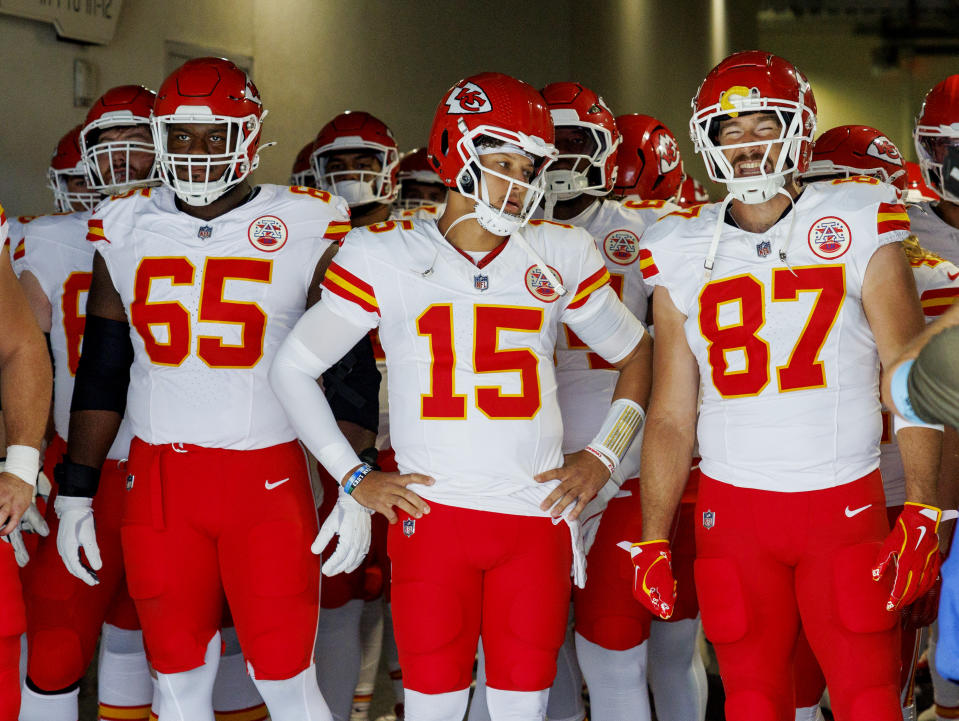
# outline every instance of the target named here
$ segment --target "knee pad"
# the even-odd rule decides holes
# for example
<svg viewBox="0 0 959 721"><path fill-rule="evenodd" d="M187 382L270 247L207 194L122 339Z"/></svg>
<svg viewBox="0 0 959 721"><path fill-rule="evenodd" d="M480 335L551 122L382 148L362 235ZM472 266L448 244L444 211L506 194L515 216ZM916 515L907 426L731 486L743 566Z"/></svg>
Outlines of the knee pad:
<svg viewBox="0 0 959 721"><path fill-rule="evenodd" d="M299 674L312 664L312 649L304 656L300 656L291 646L291 636L289 628L284 628L260 634L253 638L244 654L250 667L255 670L256 677L266 680L278 680L287 679Z"/></svg>
<svg viewBox="0 0 959 721"><path fill-rule="evenodd" d="M902 721L902 710L898 689L892 685L868 688L859 690L848 705L846 714L837 708L837 716L854 721ZM832 698L833 706L838 707L837 699L833 693Z"/></svg>
<svg viewBox="0 0 959 721"><path fill-rule="evenodd" d="M31 680L39 690L48 692L66 688L78 682L83 677L90 659L84 658L80 637L73 629L66 627L42 629L28 636L28 674Z"/></svg>
<svg viewBox="0 0 959 721"><path fill-rule="evenodd" d="M841 623L849 630L856 633L875 633L889 630L896 626L900 617L899 612L886 611L885 604L891 589L891 573L879 582L872 581L871 571L882 545L874 542L853 545L838 549L833 556L833 569L832 580L836 605Z"/></svg>
<svg viewBox="0 0 959 721"><path fill-rule="evenodd" d="M399 646L403 648L404 653L421 654L435 652L453 643L459 636L465 624L460 599L452 589L422 581L398 583L394 585L392 602L396 636ZM415 619L423 619L425 623L417 624Z"/></svg>
<svg viewBox="0 0 959 721"><path fill-rule="evenodd" d="M704 629L707 636L712 643L717 644L731 643L741 640L746 634L748 629L748 619L742 584L737 566L732 560L724 558L702 558L695 561L694 572L697 591L699 598Z"/></svg>
<svg viewBox="0 0 959 721"><path fill-rule="evenodd" d="M783 703L778 704L766 694L756 690L742 690L727 695L725 705L725 714L727 719L740 719L744 721L781 721L795 713L790 702L785 705L785 710L788 715L782 715Z"/></svg>

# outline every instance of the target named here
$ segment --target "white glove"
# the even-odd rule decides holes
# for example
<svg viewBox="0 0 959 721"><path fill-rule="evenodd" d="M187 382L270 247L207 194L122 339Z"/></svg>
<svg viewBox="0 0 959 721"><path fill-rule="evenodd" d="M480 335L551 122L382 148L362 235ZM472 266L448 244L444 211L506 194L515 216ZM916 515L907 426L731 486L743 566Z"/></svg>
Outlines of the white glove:
<svg viewBox="0 0 959 721"><path fill-rule="evenodd" d="M49 479L41 468L37 478L37 495L45 499L48 499L52 491L52 485Z"/></svg>
<svg viewBox="0 0 959 721"><path fill-rule="evenodd" d="M323 575L332 576L344 572L348 573L356 569L365 557L369 549L371 538L371 523L369 511L341 489L335 506L323 524L311 548L312 553L320 555L334 535L338 535L339 539L334 553L322 566Z"/></svg>
<svg viewBox="0 0 959 721"><path fill-rule="evenodd" d="M95 572L103 566L96 539L91 497L58 496L55 501L54 508L60 522L57 540L58 551L68 571L91 586L97 585L99 581ZM81 548L85 553L90 566L81 562L80 553Z"/></svg>
<svg viewBox="0 0 959 721"><path fill-rule="evenodd" d="M34 533L46 537L49 533L49 527L35 505L31 504L23 515L16 529L2 539L12 545L18 566L22 568L28 563L30 558L22 538L22 533L27 532Z"/></svg>

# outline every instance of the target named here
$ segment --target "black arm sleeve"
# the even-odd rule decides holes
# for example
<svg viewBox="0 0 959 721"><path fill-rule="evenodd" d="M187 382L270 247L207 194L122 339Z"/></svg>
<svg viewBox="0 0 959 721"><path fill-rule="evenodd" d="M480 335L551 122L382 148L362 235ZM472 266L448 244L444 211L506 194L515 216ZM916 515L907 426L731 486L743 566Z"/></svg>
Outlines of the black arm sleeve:
<svg viewBox="0 0 959 721"><path fill-rule="evenodd" d="M959 429L959 327L951 327L933 336L920 352L909 372L908 381L909 399L916 414L926 423L943 423Z"/></svg>
<svg viewBox="0 0 959 721"><path fill-rule="evenodd" d="M339 420L352 422L374 433L378 432L379 410L379 389L381 374L377 368L372 346L369 336L364 336L340 361L323 374L325 393L335 418Z"/></svg>
<svg viewBox="0 0 959 721"><path fill-rule="evenodd" d="M127 392L130 379L130 367L133 361L133 349L129 334L129 326L126 322L94 316L87 316L84 329L82 351L76 375L71 407L71 411L98 410L114 411L122 415L125 411Z"/></svg>

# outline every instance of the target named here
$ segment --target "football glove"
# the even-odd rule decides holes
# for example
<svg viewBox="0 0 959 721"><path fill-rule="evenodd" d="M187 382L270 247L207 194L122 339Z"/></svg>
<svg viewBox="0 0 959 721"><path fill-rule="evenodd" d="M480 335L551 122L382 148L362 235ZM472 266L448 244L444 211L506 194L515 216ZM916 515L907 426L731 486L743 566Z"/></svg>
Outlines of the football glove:
<svg viewBox="0 0 959 721"><path fill-rule="evenodd" d="M656 618L667 620L671 617L674 609L676 596L676 585L671 566L671 553L668 540L656 540L632 544L629 550L634 567L633 595L639 602L653 613Z"/></svg>
<svg viewBox="0 0 959 721"><path fill-rule="evenodd" d="M334 553L323 563L322 570L324 575L331 576L341 573L348 573L356 569L364 559L370 547L371 535L371 525L370 512L340 488L338 499L331 512L323 524L311 548L312 552L317 555L321 554L334 535L339 537Z"/></svg>
<svg viewBox="0 0 959 721"><path fill-rule="evenodd" d="M46 522L35 505L31 504L22 516L17 528L1 539L12 545L18 567L25 567L30 558L25 546L22 535L24 533L34 533L45 537L50 533Z"/></svg>
<svg viewBox="0 0 959 721"><path fill-rule="evenodd" d="M889 568L895 565L895 576L892 590L886 604L887 611L897 610L911 604L930 589L938 576L940 564L939 543L937 533L942 514L940 509L922 504L907 502L881 549L872 573L873 579L878 582Z"/></svg>
<svg viewBox="0 0 959 721"><path fill-rule="evenodd" d="M57 549L66 567L70 573L91 586L97 585L99 581L96 572L103 566L96 538L92 506L92 498L76 496L66 496L58 495L54 503L54 509L60 522L57 540ZM89 565L85 564L80 555L81 548L85 554Z"/></svg>
<svg viewBox="0 0 959 721"><path fill-rule="evenodd" d="M937 619L942 582L942 576L938 575L930 589L911 604L902 609L902 625L905 630L919 630L932 624Z"/></svg>

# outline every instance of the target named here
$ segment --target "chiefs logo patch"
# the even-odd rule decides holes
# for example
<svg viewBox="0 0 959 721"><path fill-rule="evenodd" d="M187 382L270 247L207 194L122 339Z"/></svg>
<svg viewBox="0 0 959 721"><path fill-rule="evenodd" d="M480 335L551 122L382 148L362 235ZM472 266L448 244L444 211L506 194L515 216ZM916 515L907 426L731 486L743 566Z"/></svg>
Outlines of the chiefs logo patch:
<svg viewBox="0 0 959 721"><path fill-rule="evenodd" d="M550 282L537 265L533 265L528 268L525 274L525 281L527 289L533 297L545 303L553 303L559 296L557 292ZM547 266L551 272L555 275L558 281L562 284L562 278L558 271L551 266Z"/></svg>
<svg viewBox="0 0 959 721"><path fill-rule="evenodd" d="M477 114L492 111L492 105L484 90L474 83L468 82L461 87L454 89L445 102L449 109L449 114Z"/></svg>
<svg viewBox="0 0 959 721"><path fill-rule="evenodd" d="M636 234L628 230L621 229L613 231L607 235L603 243L603 251L607 258L619 265L631 265L639 256L639 239Z"/></svg>
<svg viewBox="0 0 959 721"><path fill-rule="evenodd" d="M838 217L828 216L816 221L811 227L808 234L808 244L810 249L816 256L828 260L832 260L838 258L847 252L851 244L851 231L847 223Z"/></svg>
<svg viewBox="0 0 959 721"><path fill-rule="evenodd" d="M248 229L248 238L252 246L263 252L271 253L277 251L285 245L288 235L288 231L283 221L276 216L266 215L258 218L251 223Z"/></svg>
<svg viewBox="0 0 959 721"><path fill-rule="evenodd" d="M871 142L866 151L868 155L902 167L903 161L902 157L894 143L884 136L879 136Z"/></svg>
<svg viewBox="0 0 959 721"><path fill-rule="evenodd" d="M675 139L665 132L661 132L658 137L654 141L659 161L659 170L660 174L664 174L677 167L680 162L680 154L678 145Z"/></svg>

